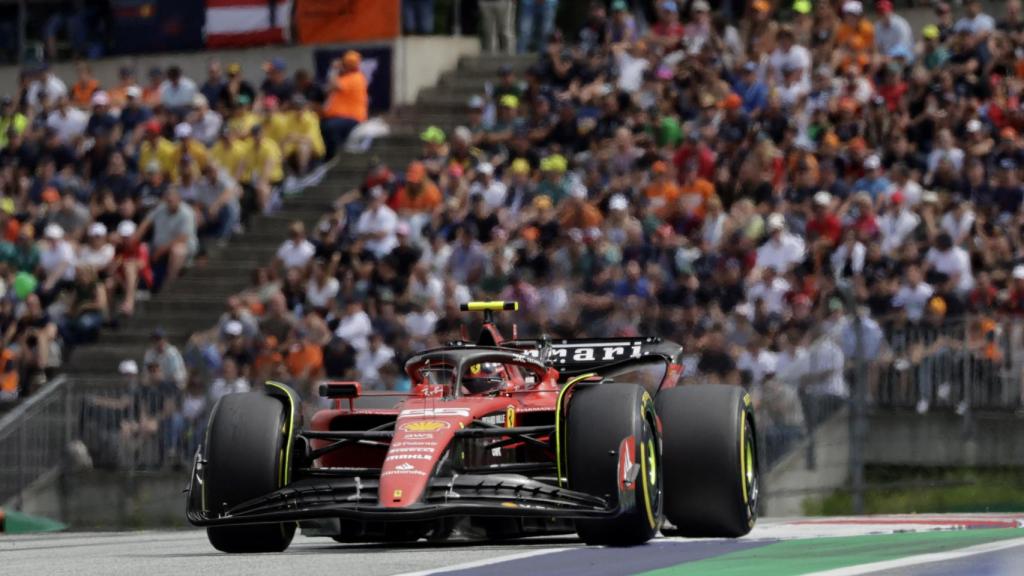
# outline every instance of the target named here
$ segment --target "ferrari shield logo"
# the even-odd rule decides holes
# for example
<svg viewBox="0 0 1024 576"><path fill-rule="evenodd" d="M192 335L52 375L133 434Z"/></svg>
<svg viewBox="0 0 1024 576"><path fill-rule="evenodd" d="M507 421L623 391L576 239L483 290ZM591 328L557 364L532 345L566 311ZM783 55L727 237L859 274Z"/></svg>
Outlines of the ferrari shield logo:
<svg viewBox="0 0 1024 576"><path fill-rule="evenodd" d="M402 499L403 492L401 489L397 489L393 491L393 499L398 500Z"/></svg>
<svg viewBox="0 0 1024 576"><path fill-rule="evenodd" d="M515 406L509 405L506 410L506 415L505 422L506 428L511 428L515 427L515 415L516 417Z"/></svg>
<svg viewBox="0 0 1024 576"><path fill-rule="evenodd" d="M423 420L425 421L408 422L401 425L400 430L407 432L435 432L444 429L450 428L450 423L442 421Z"/></svg>

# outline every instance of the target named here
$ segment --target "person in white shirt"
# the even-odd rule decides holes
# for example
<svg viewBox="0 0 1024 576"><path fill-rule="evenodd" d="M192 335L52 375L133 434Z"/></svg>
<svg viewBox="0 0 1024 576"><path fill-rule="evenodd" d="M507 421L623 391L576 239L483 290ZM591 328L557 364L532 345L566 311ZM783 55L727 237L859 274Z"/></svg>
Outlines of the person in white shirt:
<svg viewBox="0 0 1024 576"><path fill-rule="evenodd" d="M884 255L890 256L903 245L904 241L915 231L920 222L920 216L908 209L901 192L897 192L890 197L890 206L878 219L879 232L881 236L880 248Z"/></svg>
<svg viewBox="0 0 1024 576"><path fill-rule="evenodd" d="M414 265L411 271L407 287L407 296L410 301L421 303L425 306L437 310L442 308L444 297L444 284L437 276L431 273L428 260L422 259Z"/></svg>
<svg viewBox="0 0 1024 576"><path fill-rule="evenodd" d="M747 301L751 310L756 309L757 300L763 300L767 313L774 314L783 314L785 307L785 297L791 289L790 283L784 278L778 275L773 267L762 267L759 281L752 283L747 291Z"/></svg>
<svg viewBox="0 0 1024 576"><path fill-rule="evenodd" d="M341 254L335 251L330 266L321 259L316 259L313 263L313 268L311 276L307 283L305 296L307 305L313 308L327 308L329 304L337 295L341 285L333 273Z"/></svg>
<svg viewBox="0 0 1024 576"><path fill-rule="evenodd" d="M106 269L113 260L115 253L114 246L107 240L107 227L98 221L89 226L87 231L88 241L79 248L76 264L79 267L87 267L99 272Z"/></svg>
<svg viewBox="0 0 1024 576"><path fill-rule="evenodd" d="M39 70L35 73L26 91L26 102L30 108L35 109L55 103L67 96L68 92L66 84L58 77L48 69L47 65L43 64Z"/></svg>
<svg viewBox="0 0 1024 576"><path fill-rule="evenodd" d="M386 364L394 359L395 355L394 350L384 344L381 335L376 333L369 337L367 345L357 351L355 362L361 384L367 389L385 389L387 383L382 381L380 371Z"/></svg>
<svg viewBox="0 0 1024 576"><path fill-rule="evenodd" d="M897 163L892 166L889 171L889 178L891 182L891 186L887 193L890 200L898 193L902 195L903 203L908 207L913 208L920 202L924 191L920 184L910 177L910 172L906 165L902 163Z"/></svg>
<svg viewBox="0 0 1024 576"><path fill-rule="evenodd" d="M222 397L229 394L249 392L251 388L250 383L243 377L239 373L237 364L233 358L229 357L225 357L222 361L221 368L221 376L215 379L210 386L210 403L214 404Z"/></svg>
<svg viewBox="0 0 1024 576"><path fill-rule="evenodd" d="M875 22L875 44L879 52L883 55L890 55L899 50L912 54L914 49L914 40L911 28L907 20L900 15L893 12L893 5L891 0L880 0L877 5L877 9L881 17Z"/></svg>
<svg viewBox="0 0 1024 576"><path fill-rule="evenodd" d="M951 237L954 244L958 245L962 243L971 235L975 219L975 214L970 208L970 204L967 200L957 204L953 210L945 213L940 221L940 228Z"/></svg>
<svg viewBox="0 0 1024 576"><path fill-rule="evenodd" d="M799 72L799 82L808 90L810 86L810 77L812 61L810 51L805 47L796 43L793 31L789 26L782 26L776 37L777 47L770 55L768 62L770 70L774 77L776 84L783 84L787 75L787 71Z"/></svg>
<svg viewBox="0 0 1024 576"><path fill-rule="evenodd" d="M504 205L507 192L507 187L505 183L500 180L494 178L494 166L488 162L483 162L477 166L478 179L472 183L469 189L470 195L481 195L488 210L496 210Z"/></svg>
<svg viewBox="0 0 1024 576"><path fill-rule="evenodd" d="M750 385L755 388L761 386L768 375L777 373L777 354L765 348L761 337L754 337L740 353L736 363L737 370L750 373Z"/></svg>
<svg viewBox="0 0 1024 576"><path fill-rule="evenodd" d="M785 228L785 219L780 213L772 213L766 221L770 239L757 249L757 266L765 268L771 268L782 275L795 265L803 261L805 256L805 243L801 238L787 232Z"/></svg>
<svg viewBox="0 0 1024 576"><path fill-rule="evenodd" d="M928 269L941 273L947 277L957 293L964 296L974 287L974 280L971 270L970 257L966 250L954 244L950 235L946 233L941 233L936 240L936 245L928 250L925 256L925 263Z"/></svg>
<svg viewBox="0 0 1024 576"><path fill-rule="evenodd" d="M59 102L58 107L47 116L46 125L56 133L58 139L61 143L68 144L85 132L90 116L85 112L72 106L67 97L62 97Z"/></svg>
<svg viewBox="0 0 1024 576"><path fill-rule="evenodd" d="M70 282L74 280L76 269L75 265L76 259L74 249L70 243L64 239L65 234L60 225L50 223L44 230L44 238L39 247L39 262L45 277L41 287L43 292L51 292L61 282Z"/></svg>
<svg viewBox="0 0 1024 576"><path fill-rule="evenodd" d="M363 308L361 300L350 300L346 306L345 313L341 318L334 334L357 350L363 350L367 345L368 339L373 332L372 322Z"/></svg>
<svg viewBox="0 0 1024 576"><path fill-rule="evenodd" d="M921 320L928 301L934 293L933 287L924 282L921 271L917 266L910 266L906 272L905 282L899 289L893 298L892 305L897 308L902 307L905 311L908 320L915 323Z"/></svg>
<svg viewBox="0 0 1024 576"><path fill-rule="evenodd" d="M414 349L422 347L426 345L429 338L434 334L438 316L432 309L417 304L413 304L412 309L407 313L404 323L405 329L412 340Z"/></svg>
<svg viewBox="0 0 1024 576"><path fill-rule="evenodd" d="M316 248L306 237L304 224L300 221L294 221L289 230L289 238L280 245L276 253L276 259L285 270L296 268L304 268L315 255Z"/></svg>
<svg viewBox="0 0 1024 576"><path fill-rule="evenodd" d="M160 103L171 110L184 111L192 105L198 90L194 81L183 75L180 66L170 66L167 71L167 77L159 86Z"/></svg>
<svg viewBox="0 0 1024 576"><path fill-rule="evenodd" d="M929 177L935 172L943 161L949 161L955 171L958 172L962 169L964 157L964 153L962 149L956 147L954 138L951 132L948 128L943 128L938 132L937 139L937 144L933 150L929 154L927 160L927 165Z"/></svg>
<svg viewBox="0 0 1024 576"><path fill-rule="evenodd" d="M847 229L843 236L843 240L832 254L830 258L832 270L835 277L847 277L861 274L864 266L866 251L864 244L858 240L855 230Z"/></svg>
<svg viewBox="0 0 1024 576"><path fill-rule="evenodd" d="M641 42L632 42L628 44L628 48L617 44L612 46L613 51L619 72L617 84L619 90L631 93L638 92L643 84L644 75L651 65L647 57L645 44Z"/></svg>
<svg viewBox="0 0 1024 576"><path fill-rule="evenodd" d="M996 25L994 18L982 11L983 7L980 0L969 0L966 6L965 14L953 25L953 32L965 32L971 35L973 44L977 44L979 40L985 38L995 29Z"/></svg>
<svg viewBox="0 0 1024 576"><path fill-rule="evenodd" d="M386 194L383 188L378 186L370 189L370 202L358 219L355 230L357 234L363 238L367 249L371 251L377 258L382 258L391 252L398 243L396 234L398 223L397 214L385 204Z"/></svg>

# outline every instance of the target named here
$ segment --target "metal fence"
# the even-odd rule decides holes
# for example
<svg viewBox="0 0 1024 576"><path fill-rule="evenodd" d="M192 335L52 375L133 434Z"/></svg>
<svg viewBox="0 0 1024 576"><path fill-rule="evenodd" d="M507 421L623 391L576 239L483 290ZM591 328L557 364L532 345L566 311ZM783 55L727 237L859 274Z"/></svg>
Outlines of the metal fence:
<svg viewBox="0 0 1024 576"><path fill-rule="evenodd" d="M70 387L62 376L44 386L37 394L0 419L0 504L17 497L33 482L45 474L55 469L61 464L65 449L72 436L71 422L69 418ZM21 503L15 501L15 508Z"/></svg>

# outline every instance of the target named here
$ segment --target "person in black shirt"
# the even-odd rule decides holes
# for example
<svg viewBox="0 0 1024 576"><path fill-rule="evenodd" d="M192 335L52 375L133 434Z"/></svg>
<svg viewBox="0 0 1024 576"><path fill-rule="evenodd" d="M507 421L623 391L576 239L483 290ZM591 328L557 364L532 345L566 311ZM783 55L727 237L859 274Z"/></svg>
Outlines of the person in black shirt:
<svg viewBox="0 0 1024 576"><path fill-rule="evenodd" d="M264 64L265 78L260 87L261 92L264 97L269 96L276 96L279 102L286 102L290 100L295 89L292 81L286 76L287 65L283 58L276 57Z"/></svg>

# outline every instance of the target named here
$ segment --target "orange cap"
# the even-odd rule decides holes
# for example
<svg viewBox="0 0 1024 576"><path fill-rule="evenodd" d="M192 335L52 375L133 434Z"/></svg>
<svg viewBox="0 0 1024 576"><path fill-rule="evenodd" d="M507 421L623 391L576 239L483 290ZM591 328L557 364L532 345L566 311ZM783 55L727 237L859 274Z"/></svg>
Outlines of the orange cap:
<svg viewBox="0 0 1024 576"><path fill-rule="evenodd" d="M863 151L867 149L867 145L866 142L863 138L858 136L859 137L855 137L849 141L849 149L854 150Z"/></svg>
<svg viewBox="0 0 1024 576"><path fill-rule="evenodd" d="M406 181L415 184L421 183L427 173L424 165L421 161L414 161L409 164L406 173Z"/></svg>
<svg viewBox="0 0 1024 576"><path fill-rule="evenodd" d="M1017 136L1017 132L1014 128L1010 126L1005 126L1000 132L1001 137L1005 139L1012 139Z"/></svg>
<svg viewBox="0 0 1024 576"><path fill-rule="evenodd" d="M342 59L343 64L347 66L354 67L359 65L361 61L361 56L359 52L353 50L349 50L344 53Z"/></svg>
<svg viewBox="0 0 1024 576"><path fill-rule="evenodd" d="M734 110L739 109L742 105L742 98L738 94L734 93L729 93L723 100L721 104L722 108L729 110Z"/></svg>
<svg viewBox="0 0 1024 576"><path fill-rule="evenodd" d="M60 194L56 187L52 186L47 186L42 193L42 200L47 203L57 203L60 199Z"/></svg>
<svg viewBox="0 0 1024 576"><path fill-rule="evenodd" d="M752 4L753 10L760 12L768 12L771 8L771 4L766 0L755 0Z"/></svg>
<svg viewBox="0 0 1024 576"><path fill-rule="evenodd" d="M525 228L521 231L521 234L524 239L528 241L534 241L539 238L540 232L538 228L534 226L530 226Z"/></svg>
<svg viewBox="0 0 1024 576"><path fill-rule="evenodd" d="M662 174L667 172L668 168L666 163L662 160L658 160L653 163L651 167L652 172L658 174Z"/></svg>
<svg viewBox="0 0 1024 576"><path fill-rule="evenodd" d="M823 145L829 147L836 148L840 145L840 141L836 133L831 131L824 135L823 141Z"/></svg>

